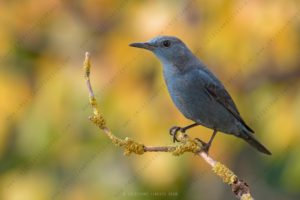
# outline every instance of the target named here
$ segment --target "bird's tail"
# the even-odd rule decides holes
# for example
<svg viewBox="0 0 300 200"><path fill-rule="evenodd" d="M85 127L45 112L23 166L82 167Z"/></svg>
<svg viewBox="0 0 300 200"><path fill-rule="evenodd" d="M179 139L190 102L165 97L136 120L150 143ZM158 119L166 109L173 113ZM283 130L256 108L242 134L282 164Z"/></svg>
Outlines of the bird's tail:
<svg viewBox="0 0 300 200"><path fill-rule="evenodd" d="M249 133L245 131L242 131L242 132L239 137L241 137L243 139L252 146L262 153L269 155L271 155L271 153L266 147L256 140L252 133Z"/></svg>

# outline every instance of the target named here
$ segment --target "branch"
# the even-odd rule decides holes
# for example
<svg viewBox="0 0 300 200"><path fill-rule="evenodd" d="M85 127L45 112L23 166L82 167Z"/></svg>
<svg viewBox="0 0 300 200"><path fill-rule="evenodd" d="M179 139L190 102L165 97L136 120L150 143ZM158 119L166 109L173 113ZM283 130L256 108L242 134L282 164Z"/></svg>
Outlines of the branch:
<svg viewBox="0 0 300 200"><path fill-rule="evenodd" d="M195 154L202 158L212 167L212 171L217 175L222 178L223 182L231 186L232 191L238 199L245 200L253 200L253 197L251 196L249 187L246 182L239 179L231 170L221 163L216 161L206 153L207 152L202 151L202 145L196 140L190 138L187 134L183 133L179 133L176 137L180 141L179 145L173 146L146 146L131 139L127 137L125 139L121 139L115 136L107 126L105 120L103 116L99 111L93 90L90 81L90 54L87 52L85 56L84 67L85 78L89 93L89 98L90 104L93 110L93 115L88 118L102 130L107 137L111 140L113 144L124 149L124 155L129 155L133 153L141 155L147 152L168 152L175 156L183 155L186 152L190 152Z"/></svg>

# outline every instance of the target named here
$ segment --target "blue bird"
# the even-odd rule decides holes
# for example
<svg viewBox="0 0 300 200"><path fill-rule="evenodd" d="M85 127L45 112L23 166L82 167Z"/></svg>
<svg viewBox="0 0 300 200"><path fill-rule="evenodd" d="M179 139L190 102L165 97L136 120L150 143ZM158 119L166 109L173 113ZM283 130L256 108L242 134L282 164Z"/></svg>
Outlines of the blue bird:
<svg viewBox="0 0 300 200"><path fill-rule="evenodd" d="M149 50L155 54L162 64L164 77L168 90L173 101L176 106L186 118L195 122L187 127L181 127L175 126L169 130L173 137L175 143L177 131L184 132L193 127L200 125L207 127L214 131L208 143L201 141L203 145L203 150L208 153L210 146L218 131L236 136L243 139L259 151L265 154L271 155L270 151L254 138L254 132L243 120L233 100L221 82L216 77L189 49L180 39L172 36L158 36L146 42L140 43L132 43L130 46Z"/></svg>

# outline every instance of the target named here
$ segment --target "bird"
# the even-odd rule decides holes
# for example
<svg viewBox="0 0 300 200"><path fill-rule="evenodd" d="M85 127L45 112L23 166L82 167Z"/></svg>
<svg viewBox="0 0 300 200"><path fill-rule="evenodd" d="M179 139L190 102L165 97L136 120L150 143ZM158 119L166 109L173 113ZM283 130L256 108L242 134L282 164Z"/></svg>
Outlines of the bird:
<svg viewBox="0 0 300 200"><path fill-rule="evenodd" d="M271 155L271 152L254 137L254 132L245 122L242 118L232 98L225 88L221 81L213 74L203 62L199 60L185 44L179 38L172 36L157 36L146 42L138 42L129 44L129 46L149 50L159 59L163 67L163 76L172 100L181 113L188 119L194 122L186 127L175 126L170 129L170 134L172 134L174 142L176 141L176 135L178 131L185 132L189 129L199 125L212 129L213 131L212 135L207 143L199 139L203 145L202 150L208 152L217 132L221 132L226 134L230 134L242 139L262 153Z"/></svg>

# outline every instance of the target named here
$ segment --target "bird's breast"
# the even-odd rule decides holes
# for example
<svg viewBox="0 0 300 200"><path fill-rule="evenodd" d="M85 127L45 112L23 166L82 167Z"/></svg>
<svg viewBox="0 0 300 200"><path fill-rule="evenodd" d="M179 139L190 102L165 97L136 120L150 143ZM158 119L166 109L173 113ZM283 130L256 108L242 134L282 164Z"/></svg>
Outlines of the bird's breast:
<svg viewBox="0 0 300 200"><path fill-rule="evenodd" d="M184 116L195 121L201 117L205 111L205 107L209 102L208 98L203 92L203 85L200 80L194 77L193 71L186 73L164 73L166 84L172 99L177 108L181 111Z"/></svg>

